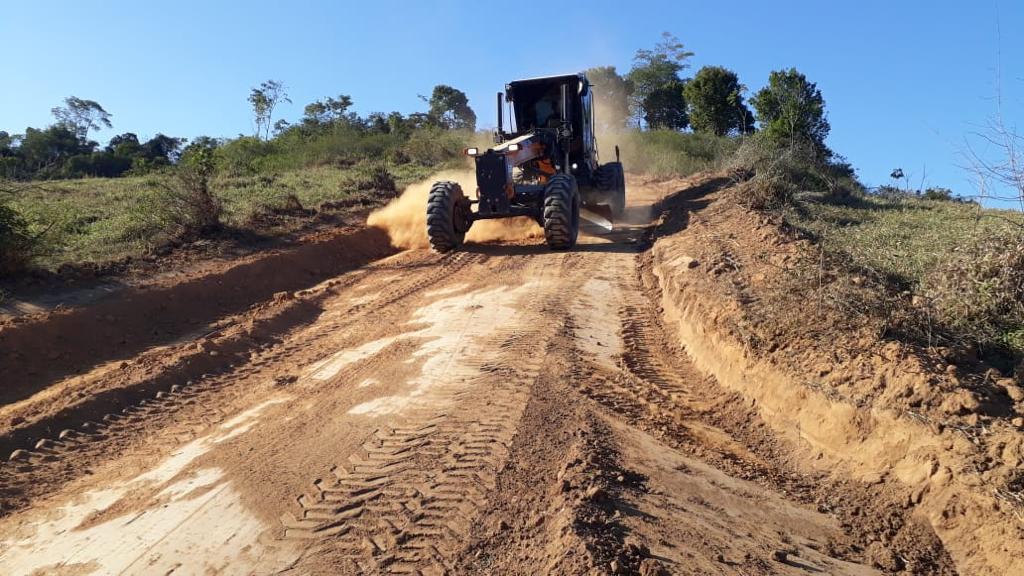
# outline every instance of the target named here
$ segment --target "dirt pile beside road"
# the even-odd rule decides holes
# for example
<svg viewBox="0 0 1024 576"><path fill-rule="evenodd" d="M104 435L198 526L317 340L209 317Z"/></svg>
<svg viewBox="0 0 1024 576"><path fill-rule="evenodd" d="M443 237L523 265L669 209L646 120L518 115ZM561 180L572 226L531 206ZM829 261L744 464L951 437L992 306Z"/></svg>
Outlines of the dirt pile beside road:
<svg viewBox="0 0 1024 576"><path fill-rule="evenodd" d="M196 377L223 363L223 359L242 353L249 344L238 344L238 339L267 338L294 325L306 322L319 311L285 297L293 292L310 288L329 278L395 252L386 236L379 229L345 229L291 249L241 259L183 281L178 279L115 291L92 305L13 319L0 326L0 451L6 453L70 418L100 418L106 407L127 405L144 395Z"/></svg>
<svg viewBox="0 0 1024 576"><path fill-rule="evenodd" d="M1024 492L1021 465L1024 460L1024 432L1020 430L1021 405L1016 384L1003 380L983 386L929 351L882 338L815 300L790 301L780 288L790 286L798 270L816 258L814 247L761 214L738 207L718 185L694 188L668 201L672 208L659 225L659 237L649 255L648 268L656 278L667 321L676 327L679 340L698 367L751 403L775 431L802 448L804 467L809 470L830 470L832 475L886 488L909 511L928 521L965 574L1009 574L1024 571ZM824 284L849 280L825 277Z"/></svg>

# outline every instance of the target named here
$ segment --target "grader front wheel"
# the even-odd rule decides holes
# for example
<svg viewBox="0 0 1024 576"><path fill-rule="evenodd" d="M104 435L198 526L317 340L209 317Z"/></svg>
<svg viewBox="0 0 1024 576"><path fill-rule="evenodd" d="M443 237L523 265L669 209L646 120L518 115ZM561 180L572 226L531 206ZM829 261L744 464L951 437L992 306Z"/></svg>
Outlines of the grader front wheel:
<svg viewBox="0 0 1024 576"><path fill-rule="evenodd" d="M441 181L434 184L429 193L427 209L427 232L430 245L435 251L443 253L456 249L463 243L465 236L471 225L469 209L470 205L458 183L449 181Z"/></svg>
<svg viewBox="0 0 1024 576"><path fill-rule="evenodd" d="M575 179L571 175L563 174L558 174L550 178L544 191L543 210L543 224L546 240L550 248L560 250L572 248L576 243L579 227L580 198Z"/></svg>

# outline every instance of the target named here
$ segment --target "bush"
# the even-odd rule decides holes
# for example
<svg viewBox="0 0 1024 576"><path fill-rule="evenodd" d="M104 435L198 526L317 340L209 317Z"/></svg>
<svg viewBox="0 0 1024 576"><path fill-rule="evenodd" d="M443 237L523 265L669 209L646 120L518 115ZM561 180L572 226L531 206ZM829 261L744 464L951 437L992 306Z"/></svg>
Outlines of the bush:
<svg viewBox="0 0 1024 576"><path fill-rule="evenodd" d="M94 233L109 244L134 244L150 248L192 240L220 229L221 203L209 190L209 173L204 178L203 169L193 166L181 166L173 176L156 177L149 179L142 190L125 199L125 206L113 216L94 223Z"/></svg>
<svg viewBox="0 0 1024 576"><path fill-rule="evenodd" d="M863 193L863 187L857 180L850 165L809 142L801 143L792 142L784 143L760 133L746 139L730 160L727 165L737 179L750 180L737 188L737 200L746 206L759 210L777 208L790 203L798 192L822 192L834 198L843 198Z"/></svg>
<svg viewBox="0 0 1024 576"><path fill-rule="evenodd" d="M614 160L614 147L619 144L622 155L622 160L627 170L646 173L658 177L683 177L705 170L714 170L738 148L740 139L716 136L710 134L686 133L669 130L655 130L646 132L632 131L606 134L600 138L601 160L605 162Z"/></svg>
<svg viewBox="0 0 1024 576"><path fill-rule="evenodd" d="M1024 354L1024 234L1019 233L1011 237L982 237L973 249L961 250L935 269L926 280L923 305L931 308L947 337L984 351L993 351L1020 357Z"/></svg>
<svg viewBox="0 0 1024 576"><path fill-rule="evenodd" d="M268 164L274 163L271 159L277 152L276 141L264 141L254 137L240 137L234 140L227 141L216 149L215 156L217 166L226 174L236 176L256 174L265 170Z"/></svg>
<svg viewBox="0 0 1024 576"><path fill-rule="evenodd" d="M357 179L355 183L357 190L364 191L380 191L394 194L397 190L395 181L389 170L383 165L377 164L372 167L367 174Z"/></svg>
<svg viewBox="0 0 1024 576"><path fill-rule="evenodd" d="M401 149L405 155L413 162L426 166L434 166L459 160L463 158L463 151L467 141L471 138L472 133L462 131L448 130L429 126L415 130Z"/></svg>
<svg viewBox="0 0 1024 576"><path fill-rule="evenodd" d="M921 197L927 200L953 201L954 197L952 191L946 188L933 188L935 187L926 189L922 192Z"/></svg>
<svg viewBox="0 0 1024 576"><path fill-rule="evenodd" d="M18 212L8 206L0 204L0 276L10 275L22 270L31 262L35 242L29 232L28 225Z"/></svg>
<svg viewBox="0 0 1024 576"><path fill-rule="evenodd" d="M215 171L214 149L199 146L183 156L177 170L177 185L169 188L169 194L165 195L165 208L172 221L178 228L176 236L194 236L206 234L219 228L222 207L210 188L210 183Z"/></svg>

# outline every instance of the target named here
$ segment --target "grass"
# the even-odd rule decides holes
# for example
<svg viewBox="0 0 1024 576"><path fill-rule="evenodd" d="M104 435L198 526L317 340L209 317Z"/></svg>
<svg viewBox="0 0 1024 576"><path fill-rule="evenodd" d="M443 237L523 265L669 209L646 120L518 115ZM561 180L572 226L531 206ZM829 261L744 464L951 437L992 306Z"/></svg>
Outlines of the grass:
<svg viewBox="0 0 1024 576"><path fill-rule="evenodd" d="M686 133L664 130L643 132L632 131L605 135L600 138L602 162L614 159L614 146L619 145L625 168L630 171L643 173L660 178L689 176L698 172L718 169L740 146L740 138L720 137L706 134Z"/></svg>
<svg viewBox="0 0 1024 576"><path fill-rule="evenodd" d="M914 198L885 198L869 195L855 195L837 199L825 193L799 193L783 211L787 222L813 235L829 261L851 278L861 275L873 279L861 288L873 291L871 298L853 295L843 308L858 314L880 315L887 332L898 338L930 346L949 346L964 358L981 358L1009 373L1024 359L1024 213L983 208L977 204ZM863 305L871 300L879 306Z"/></svg>
<svg viewBox="0 0 1024 576"><path fill-rule="evenodd" d="M158 244L165 225L160 216L169 177L156 175L145 177L97 178L36 183L16 187L17 191L9 195L8 205L22 215L33 235L39 235L41 242L36 251L35 265L53 270L66 263L103 262L139 255ZM304 208L317 208L322 202L343 200L364 189L378 164L362 163L347 167L320 166L252 176L218 176L211 187L224 208L224 224L244 228L263 210L288 207L292 195ZM425 178L439 168L414 163L387 166L398 188Z"/></svg>
<svg viewBox="0 0 1024 576"><path fill-rule="evenodd" d="M1024 224L1024 215L1018 212L984 209L976 204L907 198L889 199L871 196L854 196L844 200L834 200L821 193L804 193L787 211L787 220L814 235L828 251L845 253L854 265L877 271L912 287L927 283L930 274L953 255L969 250L982 239L1008 236Z"/></svg>
<svg viewBox="0 0 1024 576"><path fill-rule="evenodd" d="M984 208L975 203L911 195L877 195L866 192L844 160L797 143L774 142L757 135L747 139L727 163L735 175L746 179L732 189L732 200L748 207L781 215L787 224L811 237L818 253L779 281L783 294L774 314L777 321L799 307L798 300L812 299L834 310L830 321L870 327L889 337L926 346L944 347L968 362L979 358L1007 372L1024 369L1024 213Z"/></svg>
<svg viewBox="0 0 1024 576"><path fill-rule="evenodd" d="M290 196L294 196L304 208L318 208L322 202L342 200L361 190L365 190L376 164L367 163L345 168L322 166L254 176L222 177L216 181L216 188L224 206L227 224L242 226L254 215L267 208L283 208L289 205ZM411 163L387 167L398 189L425 178L440 168Z"/></svg>

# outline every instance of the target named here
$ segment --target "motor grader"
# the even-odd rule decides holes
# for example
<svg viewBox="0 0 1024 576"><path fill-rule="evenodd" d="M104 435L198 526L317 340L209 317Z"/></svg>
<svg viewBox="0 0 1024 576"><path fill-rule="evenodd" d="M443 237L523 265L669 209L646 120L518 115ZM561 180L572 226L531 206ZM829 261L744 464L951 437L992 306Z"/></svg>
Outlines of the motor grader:
<svg viewBox="0 0 1024 576"><path fill-rule="evenodd" d="M477 184L471 198L456 181L438 181L431 187L427 207L427 232L431 246L439 253L459 248L474 221L525 216L533 219L542 227L549 248L560 250L572 248L577 240L581 207L602 207L618 218L625 209L625 179L617 145L614 162L599 164L595 131L592 87L584 73L512 81L497 96L498 124L494 137L495 145L487 149L467 148L464 153L474 158ZM504 127L506 105L509 109L510 131Z"/></svg>

